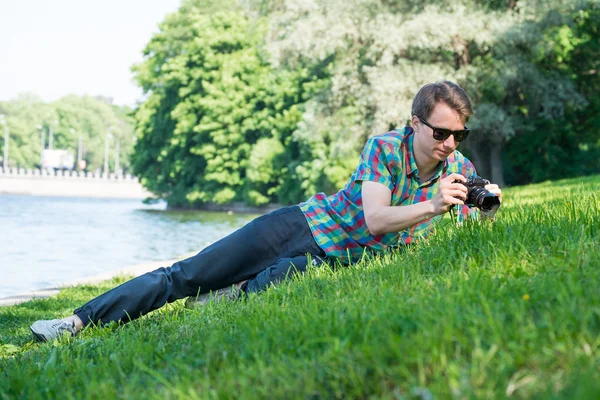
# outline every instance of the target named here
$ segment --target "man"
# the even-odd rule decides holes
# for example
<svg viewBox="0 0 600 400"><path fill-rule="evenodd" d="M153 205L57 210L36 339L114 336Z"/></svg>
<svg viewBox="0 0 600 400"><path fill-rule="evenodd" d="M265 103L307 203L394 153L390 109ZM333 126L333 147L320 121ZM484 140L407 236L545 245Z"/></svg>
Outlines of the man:
<svg viewBox="0 0 600 400"><path fill-rule="evenodd" d="M37 340L50 340L65 332L74 335L90 323L127 322L175 300L191 296L205 296L213 291L224 295L260 291L292 274L305 271L309 259L317 266L324 258L337 259L347 263L361 257L365 251L379 252L426 237L445 213L456 207L460 224L469 214L477 214L464 204L468 189L462 184L468 176L475 175L475 167L455 148L470 132L465 125L472 112L470 101L462 88L448 80L423 86L413 100L411 126L370 138L365 146L357 168L344 188L331 196L320 193L301 204L280 209L256 219L192 257L133 279L90 301L62 320L37 321L30 328ZM490 184L484 188L500 197L502 192L496 184Z"/></svg>

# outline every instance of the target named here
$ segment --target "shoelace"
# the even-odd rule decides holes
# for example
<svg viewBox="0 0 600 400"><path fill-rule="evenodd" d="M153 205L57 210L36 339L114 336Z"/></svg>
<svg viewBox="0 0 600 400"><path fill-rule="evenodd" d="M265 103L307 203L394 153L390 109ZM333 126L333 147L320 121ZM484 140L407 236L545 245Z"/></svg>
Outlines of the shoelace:
<svg viewBox="0 0 600 400"><path fill-rule="evenodd" d="M70 324L66 322L62 321L59 322L52 325L52 328L57 330L60 333L65 330L69 332L73 336L75 335L75 331L74 322Z"/></svg>

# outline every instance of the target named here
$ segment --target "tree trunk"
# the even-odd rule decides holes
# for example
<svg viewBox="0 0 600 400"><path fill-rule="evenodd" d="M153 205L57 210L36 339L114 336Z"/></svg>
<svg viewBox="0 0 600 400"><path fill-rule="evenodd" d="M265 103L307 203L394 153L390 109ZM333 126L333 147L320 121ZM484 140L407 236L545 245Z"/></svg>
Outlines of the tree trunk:
<svg viewBox="0 0 600 400"><path fill-rule="evenodd" d="M485 143L477 142L474 141L469 143L465 143L465 146L469 153L469 159L475 167L478 175L487 178L490 172L489 154L489 150Z"/></svg>
<svg viewBox="0 0 600 400"><path fill-rule="evenodd" d="M489 150L490 156L490 160L491 174L489 179L493 183L497 184L501 187L505 186L503 170L502 153L502 144L496 143L492 143Z"/></svg>

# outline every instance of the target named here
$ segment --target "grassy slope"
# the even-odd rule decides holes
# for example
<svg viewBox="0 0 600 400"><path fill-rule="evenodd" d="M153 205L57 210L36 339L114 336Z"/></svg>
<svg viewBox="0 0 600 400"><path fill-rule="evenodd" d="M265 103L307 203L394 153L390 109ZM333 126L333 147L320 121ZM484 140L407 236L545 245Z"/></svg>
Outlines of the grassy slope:
<svg viewBox="0 0 600 400"><path fill-rule="evenodd" d="M42 345L31 343L27 326L36 319L64 316L81 303L117 284L117 280L100 286L65 289L58 297L0 309L0 398L104 398L336 398L451 398L600 398L600 176L590 178L560 181L505 190L505 202L495 224L470 224L458 230L447 224L426 244L402 253L365 261L349 268L313 270L306 276L239 303L212 304L199 310L187 310L179 301L126 326L86 330L79 337Z"/></svg>

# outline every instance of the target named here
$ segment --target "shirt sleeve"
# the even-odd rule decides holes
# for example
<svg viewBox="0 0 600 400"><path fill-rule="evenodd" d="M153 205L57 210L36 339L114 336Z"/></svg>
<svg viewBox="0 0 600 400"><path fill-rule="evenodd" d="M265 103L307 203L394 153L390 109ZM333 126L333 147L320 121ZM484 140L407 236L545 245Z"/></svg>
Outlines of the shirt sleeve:
<svg viewBox="0 0 600 400"><path fill-rule="evenodd" d="M352 181L371 181L381 183L393 191L395 184L392 171L395 163L392 144L387 142L382 137L372 137L367 142L362 152L358 166L351 178Z"/></svg>

